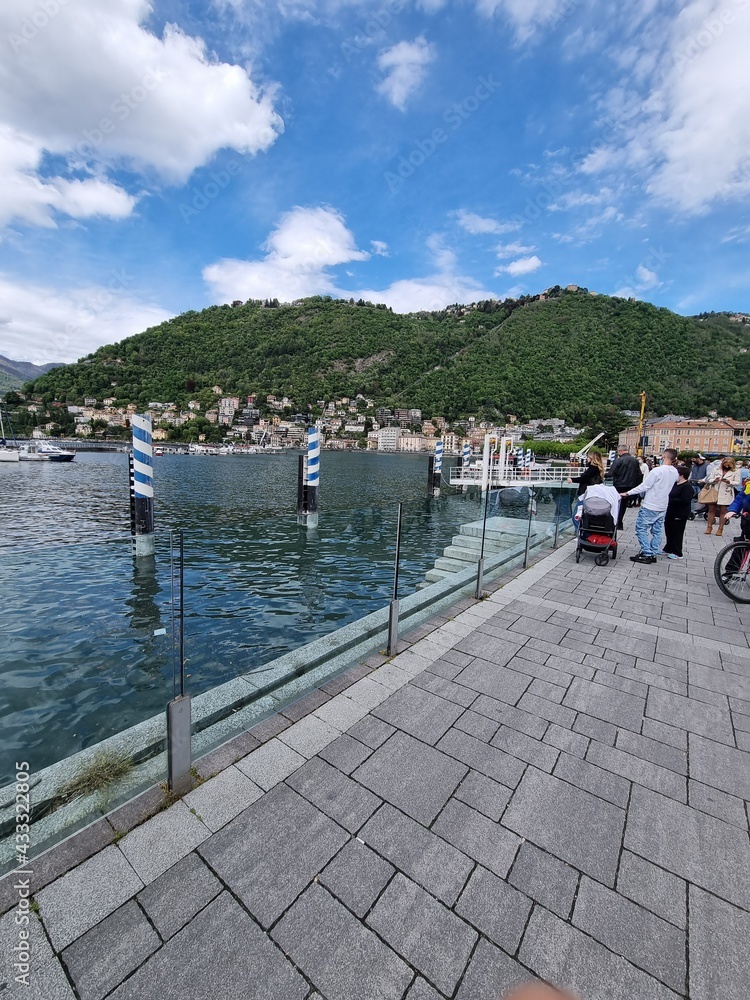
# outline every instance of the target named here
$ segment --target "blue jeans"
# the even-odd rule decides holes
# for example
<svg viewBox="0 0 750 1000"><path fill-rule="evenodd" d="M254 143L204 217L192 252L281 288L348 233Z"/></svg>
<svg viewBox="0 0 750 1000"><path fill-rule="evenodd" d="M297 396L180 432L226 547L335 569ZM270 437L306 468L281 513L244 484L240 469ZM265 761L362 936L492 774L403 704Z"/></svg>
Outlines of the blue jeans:
<svg viewBox="0 0 750 1000"><path fill-rule="evenodd" d="M654 511L641 506L635 524L635 532L643 555L657 556L660 551L664 521L666 511Z"/></svg>

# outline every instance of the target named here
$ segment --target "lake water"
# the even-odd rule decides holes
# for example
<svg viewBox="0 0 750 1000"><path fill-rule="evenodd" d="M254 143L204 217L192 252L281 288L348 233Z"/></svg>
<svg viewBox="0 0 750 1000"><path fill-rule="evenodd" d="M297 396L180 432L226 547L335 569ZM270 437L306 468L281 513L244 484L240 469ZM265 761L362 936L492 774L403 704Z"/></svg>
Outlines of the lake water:
<svg viewBox="0 0 750 1000"><path fill-rule="evenodd" d="M427 458L391 455L322 453L319 528L313 533L296 525L297 454L211 457L167 456L155 460L155 506L158 535L156 562L135 566L129 534L129 486L126 454L80 453L72 464L28 463L0 465L3 528L0 543L3 586L0 622L0 746L5 763L20 755L36 770L163 710L172 693L170 529L185 531L185 648L188 690L195 695L386 605L392 594L397 499L404 504L399 596L412 592L463 522L478 520L483 512L478 493L458 494L446 488L440 498L427 497ZM8 780L12 768L4 768L0 781Z"/></svg>

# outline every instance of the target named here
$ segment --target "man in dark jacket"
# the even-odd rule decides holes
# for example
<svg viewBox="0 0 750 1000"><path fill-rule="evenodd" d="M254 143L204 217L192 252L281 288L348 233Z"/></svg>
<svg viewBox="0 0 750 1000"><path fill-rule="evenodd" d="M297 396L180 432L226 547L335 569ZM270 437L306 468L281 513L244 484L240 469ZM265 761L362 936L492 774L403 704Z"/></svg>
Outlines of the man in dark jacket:
<svg viewBox="0 0 750 1000"><path fill-rule="evenodd" d="M641 483L643 479L639 462L635 457L630 455L629 450L626 446L620 446L617 457L612 464L610 471L613 486L621 494L633 488ZM629 500L625 497L621 497L617 527L619 531L624 528L623 521L624 513L629 505Z"/></svg>

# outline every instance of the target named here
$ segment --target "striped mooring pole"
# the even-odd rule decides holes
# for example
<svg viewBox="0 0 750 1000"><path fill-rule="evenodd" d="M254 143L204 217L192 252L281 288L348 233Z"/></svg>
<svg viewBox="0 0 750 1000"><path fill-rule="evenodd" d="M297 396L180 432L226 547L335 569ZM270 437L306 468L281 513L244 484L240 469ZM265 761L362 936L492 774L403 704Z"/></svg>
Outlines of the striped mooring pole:
<svg viewBox="0 0 750 1000"><path fill-rule="evenodd" d="M136 558L154 556L154 508L152 424L150 417L142 415L133 415L131 419L132 429L131 486L131 530L134 540L134 549Z"/></svg>
<svg viewBox="0 0 750 1000"><path fill-rule="evenodd" d="M470 465L471 453L471 447L468 441L465 441L463 445L462 454L462 473L465 481L462 487L463 492L468 492L468 470Z"/></svg>
<svg viewBox="0 0 750 1000"><path fill-rule="evenodd" d="M318 497L320 466L320 432L317 428L309 427L308 433L307 455L300 456L298 470L298 493L297 516L298 524L305 525L309 528L315 528L318 524Z"/></svg>
<svg viewBox="0 0 750 1000"><path fill-rule="evenodd" d="M431 486L431 491L434 496L440 496L442 473L443 447L443 439L441 438L436 443L434 462L432 467Z"/></svg>

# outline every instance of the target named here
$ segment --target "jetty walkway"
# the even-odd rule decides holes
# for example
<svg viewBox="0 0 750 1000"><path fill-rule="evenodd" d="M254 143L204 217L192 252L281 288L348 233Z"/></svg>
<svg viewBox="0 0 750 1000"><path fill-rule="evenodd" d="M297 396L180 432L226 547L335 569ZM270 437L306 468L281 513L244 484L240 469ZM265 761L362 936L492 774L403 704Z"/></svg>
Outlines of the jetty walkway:
<svg viewBox="0 0 750 1000"><path fill-rule="evenodd" d="M643 567L627 560L635 550L631 514L617 561L599 569L588 554L576 566L571 543L495 585L487 600L464 600L443 616L417 629L396 658L372 657L195 763L203 783L173 805L156 788L31 863L30 989L15 982L18 892L12 875L0 882L0 998L155 1000L235 1000L498 1000L513 983L536 977L569 987L586 1000L746 1000L750 993L750 844L747 831L750 785L750 609L725 599L713 582L712 563L721 541L703 534L702 522L687 524L685 558Z"/></svg>

